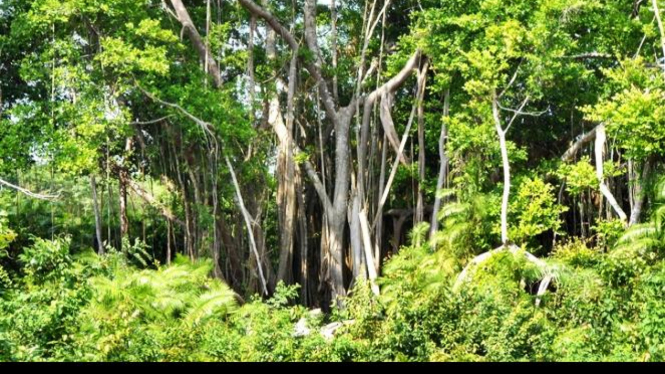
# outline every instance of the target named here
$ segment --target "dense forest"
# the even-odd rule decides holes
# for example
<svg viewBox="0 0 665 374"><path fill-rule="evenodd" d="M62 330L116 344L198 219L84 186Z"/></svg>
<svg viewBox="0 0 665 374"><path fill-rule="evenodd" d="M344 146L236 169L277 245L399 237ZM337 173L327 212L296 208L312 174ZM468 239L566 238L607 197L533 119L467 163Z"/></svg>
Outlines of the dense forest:
<svg viewBox="0 0 665 374"><path fill-rule="evenodd" d="M0 0L0 361L665 361L665 117L665 0Z"/></svg>

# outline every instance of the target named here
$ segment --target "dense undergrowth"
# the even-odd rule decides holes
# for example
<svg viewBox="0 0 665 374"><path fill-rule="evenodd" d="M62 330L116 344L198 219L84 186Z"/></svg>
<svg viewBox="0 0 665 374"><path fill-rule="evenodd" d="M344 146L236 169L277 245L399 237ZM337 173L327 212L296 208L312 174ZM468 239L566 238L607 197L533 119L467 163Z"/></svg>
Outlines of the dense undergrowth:
<svg viewBox="0 0 665 374"><path fill-rule="evenodd" d="M665 301L659 296L665 288L665 264L656 233L660 231L654 224L652 232L644 225L627 233L611 250L602 250L579 240L560 245L547 260L547 271L556 276L538 307L536 291L544 272L525 260L523 253L499 252L477 267L458 289L453 287L464 261L444 242L432 250L429 242L404 248L386 264L381 283L381 296L376 298L365 284L357 284L342 310L336 309L328 316L314 314L294 304L298 288L281 286L270 300L255 298L245 302L221 282L210 277L211 261L192 262L182 257L169 266L154 265L148 269L135 259L145 255L114 252L101 257L89 251L71 255L67 239L46 240L38 239L19 256L20 269L3 269L0 305L0 361L412 361L545 361L664 360L665 352ZM344 325L328 340L317 330L337 320ZM311 333L305 336L295 333L295 325L303 318ZM414 236L413 243L423 242Z"/></svg>

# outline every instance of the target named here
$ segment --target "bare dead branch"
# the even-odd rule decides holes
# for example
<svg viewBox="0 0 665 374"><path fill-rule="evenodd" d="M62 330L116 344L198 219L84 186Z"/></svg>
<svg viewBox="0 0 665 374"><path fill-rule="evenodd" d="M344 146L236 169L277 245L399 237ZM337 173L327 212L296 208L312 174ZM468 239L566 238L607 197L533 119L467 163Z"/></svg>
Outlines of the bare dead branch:
<svg viewBox="0 0 665 374"><path fill-rule="evenodd" d="M0 185L3 185L19 192L27 196L35 199L51 201L59 198L60 194L55 195L35 193L29 190L13 184L2 179L0 179Z"/></svg>

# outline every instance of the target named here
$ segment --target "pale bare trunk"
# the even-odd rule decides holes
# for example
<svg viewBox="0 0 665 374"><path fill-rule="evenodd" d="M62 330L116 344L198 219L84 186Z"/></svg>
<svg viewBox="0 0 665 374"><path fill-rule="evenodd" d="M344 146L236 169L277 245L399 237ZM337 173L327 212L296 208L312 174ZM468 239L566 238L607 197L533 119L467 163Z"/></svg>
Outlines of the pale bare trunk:
<svg viewBox="0 0 665 374"><path fill-rule="evenodd" d="M371 288L374 294L378 296L380 292L378 285L376 283L377 275L377 271L373 265L375 261L372 257L372 248L371 239L368 220L365 212L363 209L358 215L363 238L364 246L364 251L366 258L367 269L369 277Z"/></svg>
<svg viewBox="0 0 665 374"><path fill-rule="evenodd" d="M512 118L504 130L500 115L498 99L495 92L493 93L492 102L492 111L495 123L496 132L499 138L501 153L504 179L501 216L501 229L502 243L505 247L509 244L508 227L508 213L511 183L511 177L509 159L506 138L506 134L521 111L527 103L529 99L528 97L524 100L520 106L515 112Z"/></svg>
<svg viewBox="0 0 665 374"><path fill-rule="evenodd" d="M245 222L247 233L249 237L251 248L255 258L263 292L266 295L268 295L267 283L262 268L262 261L258 251L252 226L252 220L246 208L242 197L241 190L231 163L227 155L225 157L225 161L231 175L236 194L236 202Z"/></svg>
<svg viewBox="0 0 665 374"><path fill-rule="evenodd" d="M506 142L506 135L499 124L497 124L497 133L499 137L500 144L504 178L501 215L501 230L502 242L505 246L508 242L508 209L511 184L511 180L509 160Z"/></svg>
<svg viewBox="0 0 665 374"><path fill-rule="evenodd" d="M418 166L419 174L416 209L414 225L424 221L424 192L423 185L425 181L425 171L426 153L425 136L424 99L426 88L426 80L428 69L427 62L418 75L418 107L417 111L418 123L418 151L419 159Z"/></svg>
<svg viewBox="0 0 665 374"><path fill-rule="evenodd" d="M127 189L125 171L121 171L119 178L119 208L120 230L121 246L124 251L125 249L123 243L124 239L129 239L129 223L127 213Z"/></svg>
<svg viewBox="0 0 665 374"><path fill-rule="evenodd" d="M644 189L644 185L648 178L651 171L651 160L648 159L644 164L642 168L641 176L638 176L635 181L634 191L635 189L634 205L631 211L631 214L629 222L629 227L639 223L645 200L646 200L646 195Z"/></svg>
<svg viewBox="0 0 665 374"><path fill-rule="evenodd" d="M654 13L657 21L658 26L661 39L661 46L663 54L662 58L665 59L665 33L662 21L660 15L660 13L657 0L652 0L652 4L654 9ZM664 63L661 65L664 73L665 73L665 60Z"/></svg>
<svg viewBox="0 0 665 374"><path fill-rule="evenodd" d="M604 156L606 140L606 135L605 126L601 124L596 129L595 155L596 161L596 172L599 183L600 190L603 195L623 222L627 224L628 217L607 186L605 182L604 171Z"/></svg>

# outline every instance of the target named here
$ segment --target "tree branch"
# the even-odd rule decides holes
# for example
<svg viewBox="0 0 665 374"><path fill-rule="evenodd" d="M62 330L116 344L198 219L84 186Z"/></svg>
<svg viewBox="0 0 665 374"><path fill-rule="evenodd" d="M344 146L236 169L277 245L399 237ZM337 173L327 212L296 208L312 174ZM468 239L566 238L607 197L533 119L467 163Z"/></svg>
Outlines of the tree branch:
<svg viewBox="0 0 665 374"><path fill-rule="evenodd" d="M279 22L275 16L251 0L238 0L241 5L249 12L263 19L278 34L283 38L293 51L298 50L299 46L297 41L289 31ZM327 85L320 72L320 65L318 66L320 56L318 56L318 47L313 51L316 55L317 64L309 61L303 61L305 66L308 71L317 82L319 90L325 109L327 117L334 123L337 123L337 113L333 99L328 89ZM311 50L312 45L308 44ZM314 29L314 34L316 33Z"/></svg>
<svg viewBox="0 0 665 374"><path fill-rule="evenodd" d="M41 200L45 200L50 201L58 199L61 195L52 195L35 193L19 186L13 184L2 179L0 179L0 184L15 190L29 197Z"/></svg>
<svg viewBox="0 0 665 374"><path fill-rule="evenodd" d="M198 53L200 58L208 68L207 71L213 79L216 88L222 87L223 83L219 66L212 56L208 48L202 39L198 31L193 23L187 10L181 0L170 0L171 3L176 13L177 18L183 26Z"/></svg>
<svg viewBox="0 0 665 374"><path fill-rule="evenodd" d="M587 133L582 135L561 157L562 161L567 162L571 162L575 156L580 150L584 145L590 142L595 139L598 126Z"/></svg>

